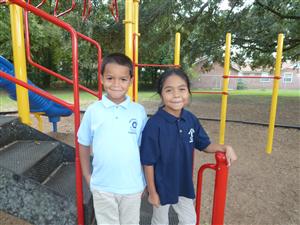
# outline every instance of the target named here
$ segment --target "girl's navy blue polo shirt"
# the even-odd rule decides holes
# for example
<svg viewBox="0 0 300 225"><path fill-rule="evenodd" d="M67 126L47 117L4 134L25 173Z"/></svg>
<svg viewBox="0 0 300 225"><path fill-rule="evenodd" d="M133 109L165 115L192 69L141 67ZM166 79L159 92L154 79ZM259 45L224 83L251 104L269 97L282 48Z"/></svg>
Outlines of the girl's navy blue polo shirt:
<svg viewBox="0 0 300 225"><path fill-rule="evenodd" d="M184 109L182 111L180 118L175 117L164 110L161 107L148 121L143 131L141 149L141 161L143 165L153 165L154 169L155 182L157 191L160 197L160 201L161 205L170 204L176 204L178 201L178 197L181 196L193 199L195 196L194 188L192 178L193 168L193 154L194 148L201 150L203 150L211 143L208 136L196 117L190 112Z"/></svg>

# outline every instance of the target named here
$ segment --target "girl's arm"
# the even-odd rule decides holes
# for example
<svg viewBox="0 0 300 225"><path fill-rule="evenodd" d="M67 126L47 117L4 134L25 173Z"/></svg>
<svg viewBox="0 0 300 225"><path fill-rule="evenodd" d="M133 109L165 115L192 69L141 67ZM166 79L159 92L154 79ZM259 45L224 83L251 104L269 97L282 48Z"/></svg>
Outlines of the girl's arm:
<svg viewBox="0 0 300 225"><path fill-rule="evenodd" d="M214 143L210 143L212 144L208 145L204 151L208 153L214 153L218 151L225 152L227 161L227 165L230 166L236 159L237 161L237 156L233 148L229 145L223 145Z"/></svg>
<svg viewBox="0 0 300 225"><path fill-rule="evenodd" d="M144 170L147 184L147 188L149 193L149 195L148 199L149 203L156 207L159 207L160 205L160 201L159 196L156 190L154 178L154 169L152 165L150 166L144 165Z"/></svg>
<svg viewBox="0 0 300 225"><path fill-rule="evenodd" d="M82 173L87 183L88 187L90 186L91 173L90 168L90 148L89 146L85 146L80 144L79 147L79 153L80 161L81 165Z"/></svg>

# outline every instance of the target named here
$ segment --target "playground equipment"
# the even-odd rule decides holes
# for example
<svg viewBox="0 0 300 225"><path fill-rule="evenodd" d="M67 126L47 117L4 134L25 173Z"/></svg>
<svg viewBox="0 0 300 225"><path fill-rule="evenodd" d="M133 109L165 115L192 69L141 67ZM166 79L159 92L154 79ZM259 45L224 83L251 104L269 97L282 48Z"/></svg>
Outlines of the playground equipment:
<svg viewBox="0 0 300 225"><path fill-rule="evenodd" d="M33 113L40 113L44 115L48 116L49 120L53 125L53 131L56 132L57 130L57 122L59 122L61 116L70 116L72 113L72 111L52 101L42 97L30 91L29 94L30 112ZM16 100L16 87L15 83L13 83L0 77L0 87L4 89L8 92L10 98L14 100ZM12 64L7 60L4 57L0 56L0 70L5 72L9 74L14 77L14 71L13 64ZM29 80L28 79L28 84L33 85L31 86L37 87Z"/></svg>
<svg viewBox="0 0 300 225"><path fill-rule="evenodd" d="M220 144L224 144L225 134L226 118L227 104L228 88L229 78L251 78L258 79L265 78L274 79L271 105L269 121L268 140L266 148L266 152L271 155L273 140L275 123L277 104L279 84L279 79L281 79L280 75L281 71L282 50L283 48L283 38L284 38L283 34L279 34L278 37L276 55L275 73L273 77L255 76L229 76L230 59L230 55L231 35L229 32L226 36L226 45L225 54L223 82L222 101L221 115L220 128Z"/></svg>
<svg viewBox="0 0 300 225"><path fill-rule="evenodd" d="M10 9L12 21L11 23L12 29L13 51L15 66L15 72L16 78L11 76L4 72L0 71L0 76L19 85L17 87L17 94L19 113L20 118L23 123L28 124L30 123L29 114L28 93L26 89L30 90L67 108L74 112L74 125L75 123L74 133L76 134L78 130L80 121L79 98L79 88L83 89L78 83L78 37L82 38L94 44L98 49L98 72L99 70L98 78L100 78L101 47L98 43L80 33L75 31L70 25L54 17L35 7L20 0L10 1ZM72 65L73 81L65 79L69 83L73 85L74 97L74 104L68 103L44 91L32 86L27 83L24 45L22 9L23 8L60 27L69 32L71 36L72 48ZM75 137L75 159L74 159L76 167L76 185L77 207L77 218L78 224L84 224L83 207L82 180L79 158L79 145ZM90 93L94 93L97 96L102 96L102 91L100 83L99 85L99 91L95 93L91 90ZM57 75L54 71L51 75ZM23 92L18 92L20 88ZM56 76L60 78L63 76ZM26 95L27 97L27 103L26 100Z"/></svg>
<svg viewBox="0 0 300 225"><path fill-rule="evenodd" d="M75 127L74 132L76 135L79 125L80 118L79 111L79 88L101 98L102 92L100 83L99 85L99 91L95 92L85 87L78 84L78 45L77 41L79 37L95 45L98 50L98 79L101 79L100 71L101 53L101 48L99 44L93 40L74 30L74 28L57 18L62 13L56 13L56 17L52 16L37 8L20 0L10 0L10 10L12 17L12 35L16 78L8 74L4 71L0 71L0 77L17 84L17 92L18 106L20 101L19 114L22 122L29 125L29 105L26 109L27 102L26 101L26 89L38 94L57 103L74 112L74 121ZM68 79L57 73L36 63L32 60L30 50L29 29L27 16L29 11L40 17L62 28L70 33L72 44L72 54L73 80ZM133 59L135 69L134 76L134 83L132 88L129 92L133 100L138 100L137 77L137 66L175 67L180 66L180 34L176 34L175 43L174 64L167 65L151 64L138 64L138 39L140 35L138 31L138 22L139 0L125 0L125 52L129 57ZM27 61L33 65L46 72L65 81L73 86L74 94L74 104L68 103L51 95L50 94L27 83L26 74L26 65L23 34L22 8L25 9L25 28ZM217 162L214 166L213 164L205 165L199 172L199 182L197 190L197 221L200 222L200 211L199 213L201 198L199 188L201 188L203 168L210 168L216 170L215 197L213 211L213 219L212 224L222 224L224 220L224 213L226 194L227 177L228 169L225 164L225 157L223 153L218 153L216 158ZM82 178L79 161L79 146L75 137L75 155L74 159L76 170L77 221L78 224L84 224L82 184ZM225 80L229 78L229 73L225 71L229 68L230 42L227 34L226 41L224 80L226 88L226 84ZM226 97L226 101L224 100L225 107L227 103L227 89L224 89L220 94ZM113 1L113 6L115 10L115 16L118 16L117 7L117 1ZM86 0L84 0L84 16L89 14L86 8ZM226 106L223 112L223 120L226 121ZM44 0L38 5L39 7L46 1ZM58 7L58 0L56 0L56 4ZM225 130L225 122L223 126Z"/></svg>
<svg viewBox="0 0 300 225"><path fill-rule="evenodd" d="M228 90L229 78L248 79L246 78L255 79L261 79L263 78L274 79L273 86L272 99L270 109L269 125L266 152L271 155L273 140L275 123L277 104L279 85L279 79L281 79L281 63L283 44L284 35L279 33L278 37L276 53L276 57L275 72L273 77L269 76L238 76L229 74L230 68L230 54L231 38L231 34L227 32L226 36L225 49L224 68L223 83L223 87L222 91L192 91L192 93L197 94L221 94L222 98L220 118L220 128L219 143L224 145L225 138L226 118L227 106L227 102L229 93Z"/></svg>

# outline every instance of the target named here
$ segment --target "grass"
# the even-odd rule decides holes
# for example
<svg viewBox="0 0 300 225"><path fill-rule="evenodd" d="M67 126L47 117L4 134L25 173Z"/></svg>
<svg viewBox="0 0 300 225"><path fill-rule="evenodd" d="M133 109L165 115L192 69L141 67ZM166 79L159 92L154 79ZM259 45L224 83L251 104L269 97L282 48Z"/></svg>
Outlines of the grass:
<svg viewBox="0 0 300 225"><path fill-rule="evenodd" d="M243 96L253 96L268 97L272 96L272 90L230 90L229 93L231 98L243 98ZM9 98L5 91L0 90L0 112L17 110L17 103ZM72 90L68 89L64 89L60 90L50 89L49 92L57 97L69 102L73 102L73 94ZM140 91L138 97L139 95L139 101L152 101L159 100L159 95L154 92L148 91ZM97 100L97 98L85 92L80 92L80 105L84 108L93 102ZM279 90L279 97L295 97L300 98L300 90ZM220 98L220 95L202 94L193 94L193 99L209 100L212 99ZM204 90L196 90L199 91L206 91ZM205 90L208 91L210 90Z"/></svg>
<svg viewBox="0 0 300 225"><path fill-rule="evenodd" d="M270 89L266 90L236 90L230 91L230 94L233 95L247 95L264 96L271 96L272 94L272 90L268 90ZM300 97L300 90L279 90L278 96L285 97Z"/></svg>

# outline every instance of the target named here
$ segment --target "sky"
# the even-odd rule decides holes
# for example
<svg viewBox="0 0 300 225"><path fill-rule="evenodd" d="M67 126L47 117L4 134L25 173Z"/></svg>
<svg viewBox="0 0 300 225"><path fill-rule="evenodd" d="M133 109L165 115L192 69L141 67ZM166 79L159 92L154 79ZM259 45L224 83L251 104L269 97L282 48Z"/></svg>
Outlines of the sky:
<svg viewBox="0 0 300 225"><path fill-rule="evenodd" d="M220 8L224 10L230 9L229 5L228 4L229 1L227 0L223 0L220 4ZM249 6L247 5L253 4L254 0L246 0L244 1L245 5L243 6Z"/></svg>

